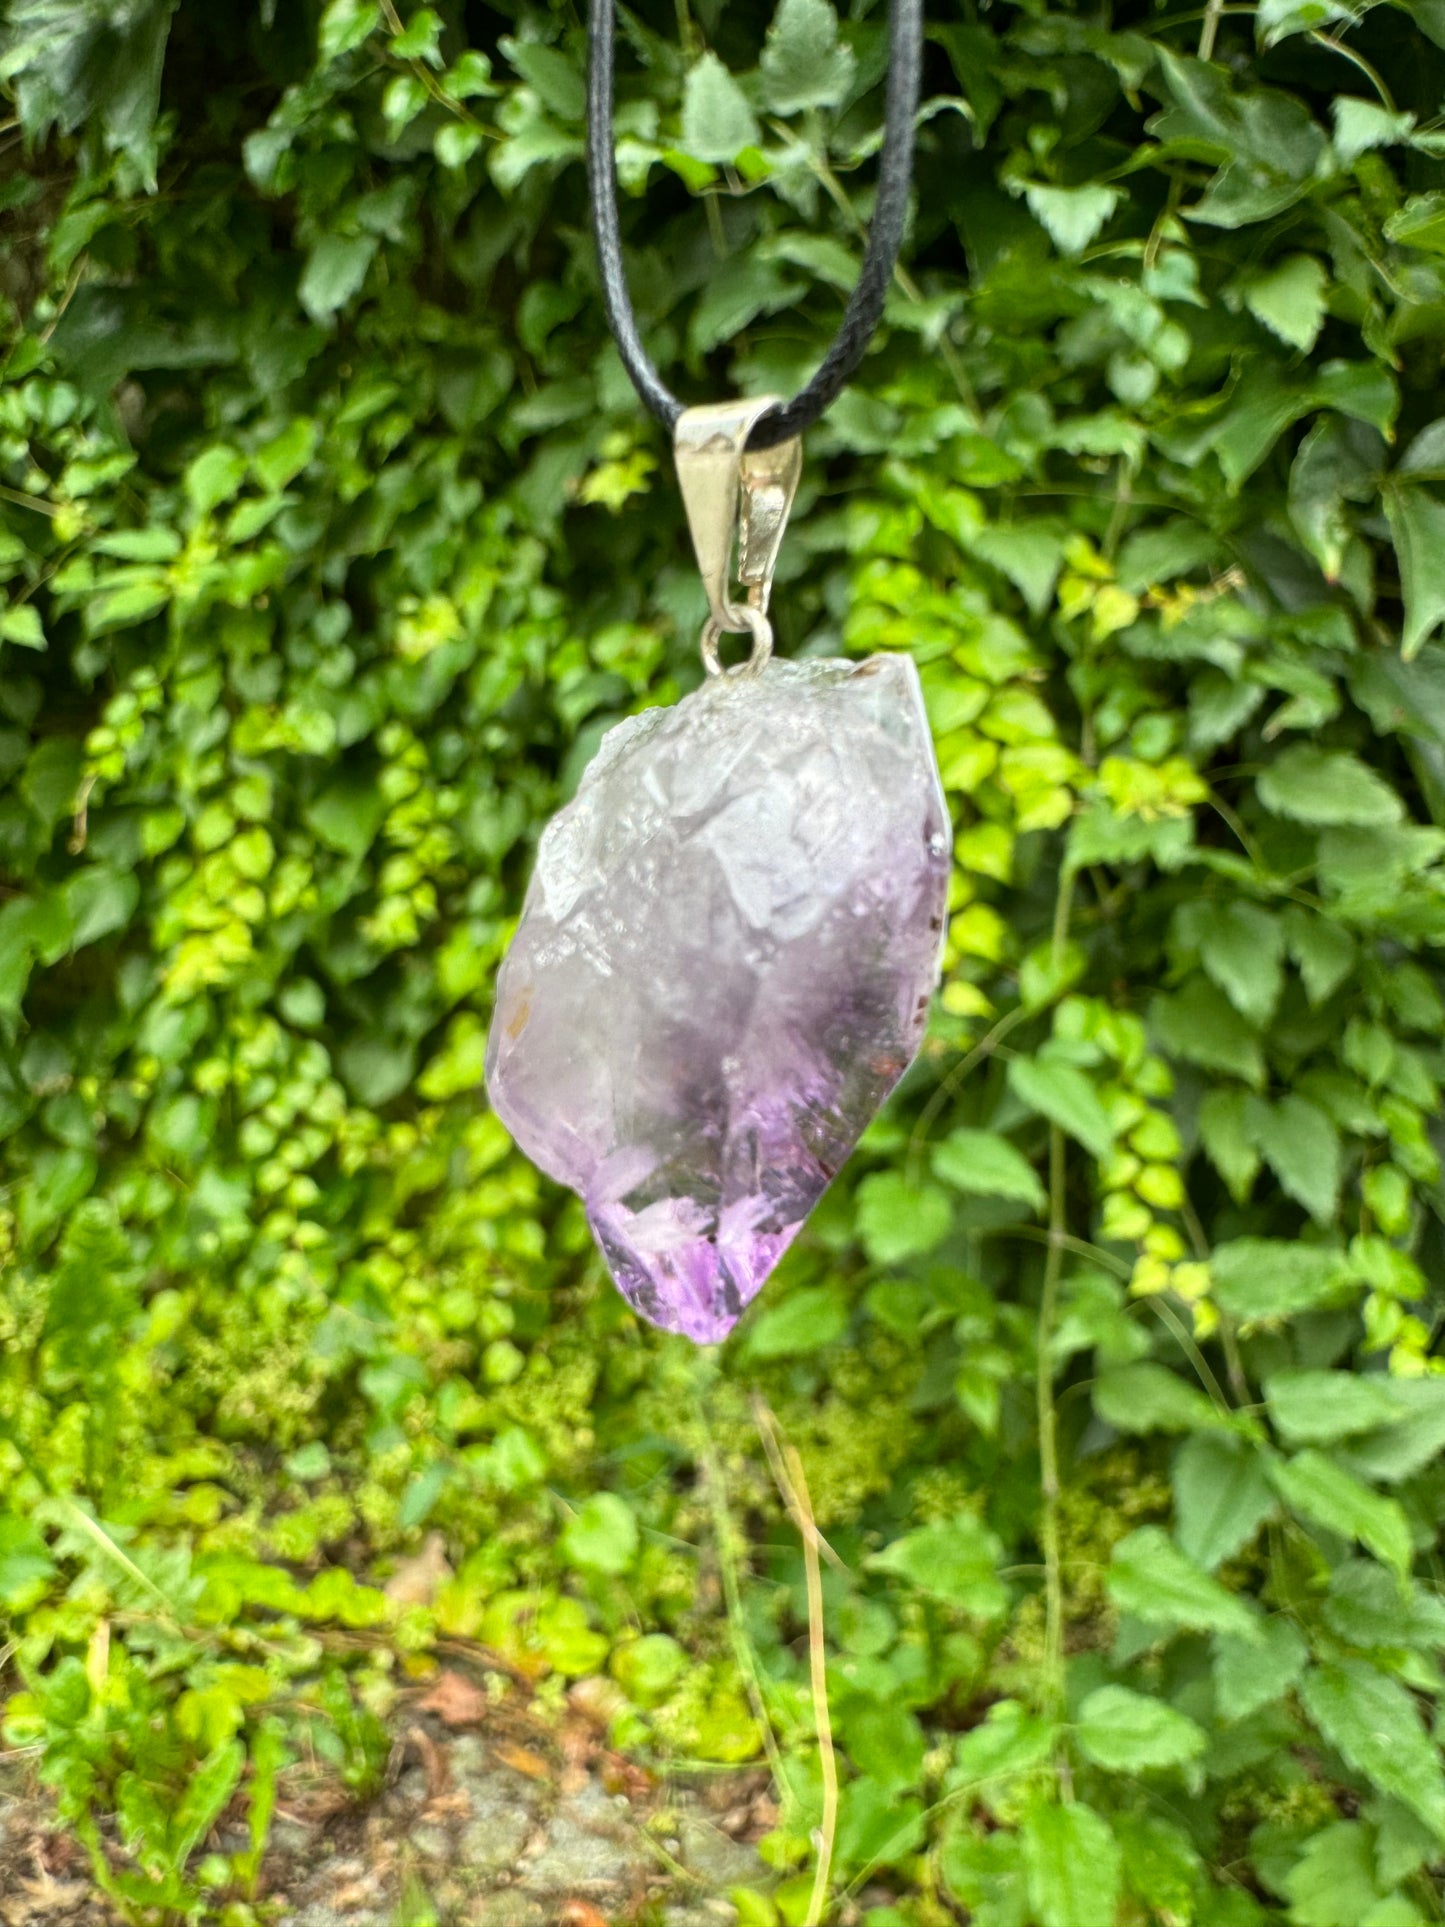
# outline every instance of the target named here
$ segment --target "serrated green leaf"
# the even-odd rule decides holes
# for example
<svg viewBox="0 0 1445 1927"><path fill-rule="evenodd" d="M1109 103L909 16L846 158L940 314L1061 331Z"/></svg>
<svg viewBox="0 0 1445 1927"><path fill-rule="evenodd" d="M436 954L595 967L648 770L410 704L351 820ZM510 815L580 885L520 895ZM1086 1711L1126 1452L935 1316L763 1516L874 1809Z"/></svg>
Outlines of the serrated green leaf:
<svg viewBox="0 0 1445 1927"><path fill-rule="evenodd" d="M1143 1360L1103 1374L1094 1385L1094 1404L1101 1418L1123 1432L1182 1431L1227 1427L1230 1422L1203 1392L1163 1366Z"/></svg>
<svg viewBox="0 0 1445 1927"><path fill-rule="evenodd" d="M1148 1623L1167 1627L1232 1634L1249 1640L1258 1636L1258 1624L1249 1607L1188 1557L1160 1527L1140 1527L1116 1545L1105 1578L1107 1589L1119 1608Z"/></svg>
<svg viewBox="0 0 1445 1927"><path fill-rule="evenodd" d="M1412 1810L1440 1840L1445 1840L1445 1780L1438 1754L1421 1725L1413 1701L1404 1687L1363 1660L1347 1660L1310 1673L1301 1689L1306 1708L1323 1736L1353 1770Z"/></svg>
<svg viewBox="0 0 1445 1927"><path fill-rule="evenodd" d="M1445 253L1445 192L1435 190L1413 196L1396 212L1389 216L1384 225L1386 236L1400 245L1436 254Z"/></svg>
<svg viewBox="0 0 1445 1927"><path fill-rule="evenodd" d="M1096 1159L1109 1156L1115 1136L1107 1114L1087 1075L1076 1066L1061 1059L1016 1057L1009 1062L1008 1083L1019 1100L1078 1140Z"/></svg>
<svg viewBox="0 0 1445 1927"><path fill-rule="evenodd" d="M1281 1240L1239 1239L1216 1248L1210 1260L1216 1296L1222 1308L1241 1321L1250 1322L1287 1318L1330 1302L1341 1290L1349 1277L1340 1251Z"/></svg>
<svg viewBox="0 0 1445 1927"><path fill-rule="evenodd" d="M1270 1477L1284 1502L1298 1515L1346 1539L1357 1539L1400 1576L1408 1573L1414 1556L1407 1516L1399 1504L1376 1493L1319 1450L1310 1447L1289 1460L1270 1464Z"/></svg>
<svg viewBox="0 0 1445 1927"><path fill-rule="evenodd" d="M1357 954L1355 942L1349 930L1320 916L1314 916L1294 906L1284 917L1290 954L1298 967L1311 1004L1322 1004L1344 983L1355 963Z"/></svg>
<svg viewBox="0 0 1445 1927"><path fill-rule="evenodd" d="M1260 906L1246 902L1226 903L1209 919L1201 939L1200 956L1207 973L1248 1021L1259 1027L1267 1024L1276 1007L1283 982L1284 931L1278 919Z"/></svg>
<svg viewBox="0 0 1445 1927"><path fill-rule="evenodd" d="M1286 1193L1302 1205L1318 1223L1327 1224L1334 1218L1342 1176L1342 1154L1340 1136L1332 1120L1302 1096L1289 1095L1270 1107L1267 1125L1260 1131L1259 1146Z"/></svg>
<svg viewBox="0 0 1445 1927"><path fill-rule="evenodd" d="M1183 1766L1203 1754L1207 1746L1206 1735L1196 1722L1164 1702L1118 1685L1106 1685L1089 1694L1078 1708L1077 1741L1085 1756L1103 1768L1122 1773Z"/></svg>
<svg viewBox="0 0 1445 1927"><path fill-rule="evenodd" d="M1309 1657L1309 1648L1297 1627L1289 1619L1279 1616L1265 1619L1255 1640L1243 1640L1224 1635L1215 1641L1213 1666L1216 1700L1221 1717L1229 1721L1242 1720L1289 1693L1302 1675Z"/></svg>
<svg viewBox="0 0 1445 1927"><path fill-rule="evenodd" d="M1417 1380L1391 1380L1391 1391L1407 1415L1354 1443L1349 1454L1351 1467L1365 1477L1389 1484L1414 1476L1445 1450L1445 1381L1434 1377Z"/></svg>
<svg viewBox="0 0 1445 1927"><path fill-rule="evenodd" d="M498 43L507 60L534 90L546 108L565 125L582 123L587 101L585 83L580 64L559 48L546 45L540 41L504 36ZM488 76L478 73L473 75L474 80L485 81Z"/></svg>
<svg viewBox="0 0 1445 1927"><path fill-rule="evenodd" d="M1213 1571L1248 1545L1276 1507L1276 1498L1256 1449L1226 1437L1197 1435L1184 1441L1175 1457L1172 1474L1175 1503L1175 1530L1182 1550L1207 1571Z"/></svg>
<svg viewBox="0 0 1445 1927"><path fill-rule="evenodd" d="M1120 1850L1105 1817L1080 1802L1066 1806L1038 1806L1026 1815L1021 1832L1022 1856L1031 1907L1042 1927L1081 1927L1082 1922L1101 1923L1114 1921L1119 1903L1121 1863Z"/></svg>
<svg viewBox="0 0 1445 1927"><path fill-rule="evenodd" d="M847 1330L850 1309L842 1292L834 1284L800 1288L776 1302L765 1304L747 1329L745 1343L748 1356L763 1359L802 1355L820 1350L836 1341Z"/></svg>
<svg viewBox="0 0 1445 1927"><path fill-rule="evenodd" d="M1299 1370L1276 1373L1264 1383L1271 1421L1289 1443L1326 1444L1389 1424L1402 1417L1403 1402L1394 1382L1382 1375L1366 1377L1341 1371Z"/></svg>
<svg viewBox="0 0 1445 1927"><path fill-rule="evenodd" d="M1349 1559L1332 1572L1323 1611L1324 1620L1330 1631L1356 1647L1384 1649L1396 1654L1400 1648L1414 1648L1420 1653L1432 1653L1445 1645L1445 1601L1436 1593L1402 1581L1373 1560Z"/></svg>
<svg viewBox="0 0 1445 1927"><path fill-rule="evenodd" d="M1248 1198L1262 1161L1258 1146L1260 1123L1266 1114L1262 1101L1250 1092L1237 1089L1215 1089L1204 1095L1198 1117L1200 1140L1237 1203Z"/></svg>
<svg viewBox="0 0 1445 1927"><path fill-rule="evenodd" d="M981 528L972 535L968 547L990 565L1000 570L1017 587L1031 613L1038 617L1049 607L1064 556L1064 540L1056 529L1040 523L1023 522L1015 525L997 524Z"/></svg>
<svg viewBox="0 0 1445 1927"><path fill-rule="evenodd" d="M952 1207L946 1193L935 1186L914 1184L901 1172L877 1172L864 1179L857 1193L857 1220L859 1237L872 1262L891 1265L933 1250L947 1233L952 1220Z"/></svg>
<svg viewBox="0 0 1445 1927"><path fill-rule="evenodd" d="M996 1573L1002 1549L995 1535L972 1515L963 1515L948 1522L924 1527L898 1538L868 1560L869 1569L895 1575L924 1592L983 1620L995 1620L1006 1610L1008 1594Z"/></svg>
<svg viewBox="0 0 1445 1927"><path fill-rule="evenodd" d="M1306 1842L1303 1851L1280 1885L1291 1904L1291 1919L1303 1927L1363 1927L1368 1921L1375 1927L1385 1927L1376 1917L1381 1895L1376 1880L1369 1833L1359 1822L1347 1822L1323 1828Z"/></svg>
<svg viewBox="0 0 1445 1927"><path fill-rule="evenodd" d="M1174 1056L1211 1070L1228 1072L1257 1087L1264 1079L1264 1058L1257 1030L1240 1014L1216 985L1196 972L1176 994L1155 997L1151 1009L1151 1020L1165 1049Z"/></svg>
<svg viewBox="0 0 1445 1927"><path fill-rule="evenodd" d="M1404 615L1401 648L1407 658L1415 655L1445 619L1445 503L1422 487L1393 484L1385 489L1384 504L1399 566Z"/></svg>
<svg viewBox="0 0 1445 1927"><path fill-rule="evenodd" d="M1040 1211L1047 1201L1043 1186L1032 1165L1012 1143L995 1133L961 1128L953 1132L935 1148L931 1161L935 1175L957 1190L971 1195L992 1196L1015 1200Z"/></svg>
<svg viewBox="0 0 1445 1927"><path fill-rule="evenodd" d="M1344 95L1336 97L1332 105L1335 126L1334 145L1336 153L1343 164L1349 166L1365 152L1396 144L1408 138L1415 125L1415 115L1391 110L1374 101Z"/></svg>
<svg viewBox="0 0 1445 1927"><path fill-rule="evenodd" d="M1348 752L1327 750L1296 743L1274 758L1256 780L1261 802L1278 815L1309 824L1325 826L1366 826L1397 824L1404 812L1395 791L1374 771Z"/></svg>

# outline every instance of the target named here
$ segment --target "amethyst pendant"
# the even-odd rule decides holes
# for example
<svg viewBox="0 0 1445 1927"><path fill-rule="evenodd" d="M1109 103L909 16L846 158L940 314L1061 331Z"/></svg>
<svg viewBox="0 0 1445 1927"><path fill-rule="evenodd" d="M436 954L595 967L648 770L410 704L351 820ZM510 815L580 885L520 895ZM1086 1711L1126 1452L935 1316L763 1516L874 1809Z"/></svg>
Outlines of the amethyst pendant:
<svg viewBox="0 0 1445 1927"><path fill-rule="evenodd" d="M772 662L758 673L716 675L677 705L632 716L607 734L575 797L545 829L519 929L500 972L487 1057L487 1086L498 1115L536 1164L579 1193L617 1286L644 1318L703 1343L722 1340L756 1294L918 1048L938 970L950 860L950 830L915 667L906 656Z"/></svg>

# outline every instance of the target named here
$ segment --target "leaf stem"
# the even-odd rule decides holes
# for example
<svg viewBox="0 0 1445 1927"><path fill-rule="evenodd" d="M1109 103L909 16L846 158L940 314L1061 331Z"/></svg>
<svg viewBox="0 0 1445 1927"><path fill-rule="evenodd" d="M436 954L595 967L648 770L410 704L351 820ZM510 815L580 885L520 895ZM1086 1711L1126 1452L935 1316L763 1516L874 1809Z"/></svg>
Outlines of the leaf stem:
<svg viewBox="0 0 1445 1927"><path fill-rule="evenodd" d="M1210 61L1213 57L1218 28L1223 11L1223 0L1208 0L1204 10L1198 49L1198 56L1201 61Z"/></svg>

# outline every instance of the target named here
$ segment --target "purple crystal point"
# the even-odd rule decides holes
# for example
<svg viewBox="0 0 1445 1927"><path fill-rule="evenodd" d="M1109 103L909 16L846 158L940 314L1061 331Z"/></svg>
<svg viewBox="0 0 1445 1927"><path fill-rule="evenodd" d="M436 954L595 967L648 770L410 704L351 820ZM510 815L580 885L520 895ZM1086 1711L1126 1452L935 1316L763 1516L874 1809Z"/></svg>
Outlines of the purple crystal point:
<svg viewBox="0 0 1445 1927"><path fill-rule="evenodd" d="M760 675L718 675L674 707L648 710L609 731L573 799L545 829L518 932L500 971L485 1072L492 1104L517 1141L541 1168L578 1192L619 1289L646 1319L704 1343L723 1339L767 1278L919 1046L938 969L952 841L915 665L903 655L866 660L773 661Z"/></svg>

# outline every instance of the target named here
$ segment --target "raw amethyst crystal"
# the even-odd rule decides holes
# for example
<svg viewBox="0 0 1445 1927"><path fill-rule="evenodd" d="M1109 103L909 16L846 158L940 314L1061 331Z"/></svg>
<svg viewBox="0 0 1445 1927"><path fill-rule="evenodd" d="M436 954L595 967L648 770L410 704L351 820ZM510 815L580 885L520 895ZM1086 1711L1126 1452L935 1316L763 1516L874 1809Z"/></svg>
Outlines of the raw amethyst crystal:
<svg viewBox="0 0 1445 1927"><path fill-rule="evenodd" d="M914 663L902 655L865 660L774 661L759 675L717 675L678 704L631 717L607 733L574 798L545 829L519 929L500 972L487 1058L487 1086L498 1114L533 1161L579 1193L619 1289L646 1319L704 1343L723 1339L768 1276L917 1049L937 974L950 859L948 821Z"/></svg>

